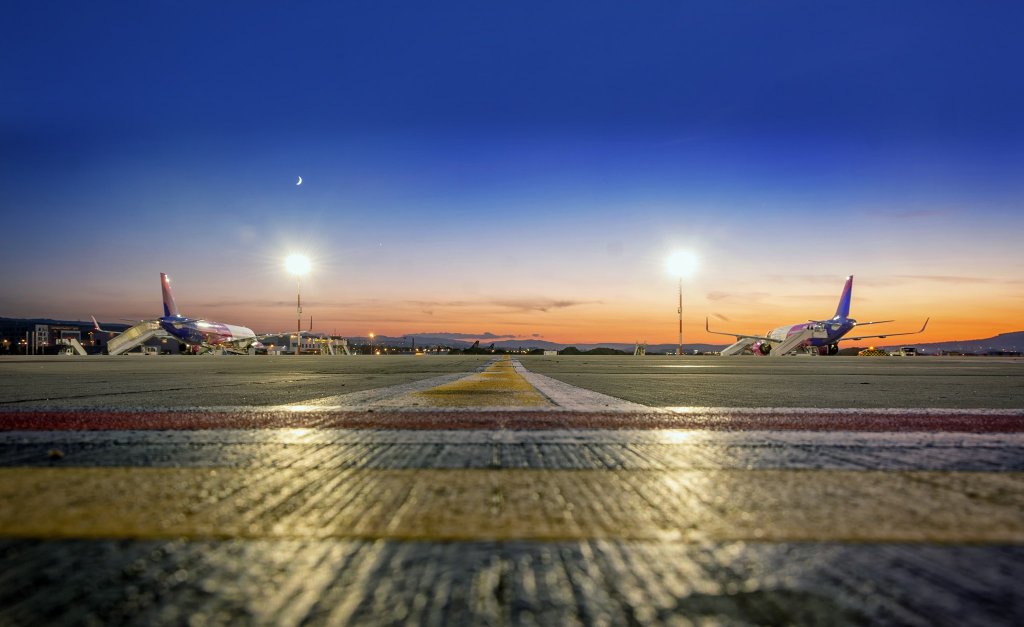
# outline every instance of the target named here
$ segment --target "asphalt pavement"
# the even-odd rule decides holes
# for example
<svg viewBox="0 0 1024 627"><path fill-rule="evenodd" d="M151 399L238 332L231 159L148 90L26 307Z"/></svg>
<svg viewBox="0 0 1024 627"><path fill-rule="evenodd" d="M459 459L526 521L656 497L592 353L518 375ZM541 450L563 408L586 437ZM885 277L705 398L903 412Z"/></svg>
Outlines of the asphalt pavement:
<svg viewBox="0 0 1024 627"><path fill-rule="evenodd" d="M957 408L1024 408L1024 358L938 358L796 357L778 358L691 356L608 357L566 356L521 356L516 358L529 370L569 384L647 406L895 408L932 407ZM0 406L153 407L267 406L293 404L452 374L459 375L486 365L489 356L359 356L340 358L301 356L228 356L123 356L0 358Z"/></svg>
<svg viewBox="0 0 1024 627"><path fill-rule="evenodd" d="M936 407L951 408L1024 408L1024 358L934 357L823 357L797 356L777 358L697 356L605 357L571 356L526 356L520 359L529 370L575 385L650 406L892 408Z"/></svg>
<svg viewBox="0 0 1024 627"><path fill-rule="evenodd" d="M806 624L1015 625L1024 622L1024 416L1021 360L983 359L676 358L493 357L202 357L0 358L0 624L249 624L272 625L361 624Z"/></svg>

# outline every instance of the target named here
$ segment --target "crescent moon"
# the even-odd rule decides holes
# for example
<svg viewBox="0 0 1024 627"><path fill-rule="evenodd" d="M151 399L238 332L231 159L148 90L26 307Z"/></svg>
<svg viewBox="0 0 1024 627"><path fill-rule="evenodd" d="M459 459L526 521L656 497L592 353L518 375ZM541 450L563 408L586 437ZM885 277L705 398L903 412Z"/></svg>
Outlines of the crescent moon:
<svg viewBox="0 0 1024 627"><path fill-rule="evenodd" d="M301 176L298 176L298 180L296 184L296 186L300 186L301 185L303 181Z"/></svg>

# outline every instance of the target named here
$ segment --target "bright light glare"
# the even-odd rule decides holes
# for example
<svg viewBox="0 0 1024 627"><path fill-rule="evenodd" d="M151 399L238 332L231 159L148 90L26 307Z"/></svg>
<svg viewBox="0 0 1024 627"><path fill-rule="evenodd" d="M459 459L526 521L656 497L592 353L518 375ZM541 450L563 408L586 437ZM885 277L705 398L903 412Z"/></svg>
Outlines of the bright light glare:
<svg viewBox="0 0 1024 627"><path fill-rule="evenodd" d="M285 268L290 274L297 275L303 275L309 272L311 265L309 258L304 255L298 254L291 254L285 260Z"/></svg>
<svg viewBox="0 0 1024 627"><path fill-rule="evenodd" d="M685 443L693 440L697 433L696 431L672 430L662 430L659 435L667 443L677 444L680 443Z"/></svg>
<svg viewBox="0 0 1024 627"><path fill-rule="evenodd" d="M676 277L685 278L691 276L696 270L699 264L697 256L690 251L681 250L673 253L667 258L665 267L669 274Z"/></svg>

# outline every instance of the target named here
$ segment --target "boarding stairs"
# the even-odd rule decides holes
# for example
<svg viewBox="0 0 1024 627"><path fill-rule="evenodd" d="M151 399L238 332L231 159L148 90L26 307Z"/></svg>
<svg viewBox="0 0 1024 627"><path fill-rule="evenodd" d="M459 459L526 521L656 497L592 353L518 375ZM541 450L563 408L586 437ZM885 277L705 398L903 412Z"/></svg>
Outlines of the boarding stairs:
<svg viewBox="0 0 1024 627"><path fill-rule="evenodd" d="M758 340L755 338L740 338L737 342L720 351L720 356L728 356L740 354Z"/></svg>
<svg viewBox="0 0 1024 627"><path fill-rule="evenodd" d="M823 339L828 338L828 334L822 325L812 325L795 334L788 337L779 344L772 346L770 357L780 357L788 354L803 345L806 340L813 339Z"/></svg>
<svg viewBox="0 0 1024 627"><path fill-rule="evenodd" d="M88 353L78 339L73 337L61 338L57 340L58 344L65 346L65 354L72 355L87 355Z"/></svg>
<svg viewBox="0 0 1024 627"><path fill-rule="evenodd" d="M351 351L348 345L347 339L343 338L332 338L327 340L325 354L334 355L342 354L347 355L352 355Z"/></svg>
<svg viewBox="0 0 1024 627"><path fill-rule="evenodd" d="M346 338L326 338L314 337L302 343L301 347L304 352L313 352L325 356L332 356L341 354L348 355L352 354Z"/></svg>
<svg viewBox="0 0 1024 627"><path fill-rule="evenodd" d="M143 321L131 327L108 341L107 346L108 355L118 355L126 353L142 345L147 341L153 338L163 338L171 336L161 328L158 321Z"/></svg>

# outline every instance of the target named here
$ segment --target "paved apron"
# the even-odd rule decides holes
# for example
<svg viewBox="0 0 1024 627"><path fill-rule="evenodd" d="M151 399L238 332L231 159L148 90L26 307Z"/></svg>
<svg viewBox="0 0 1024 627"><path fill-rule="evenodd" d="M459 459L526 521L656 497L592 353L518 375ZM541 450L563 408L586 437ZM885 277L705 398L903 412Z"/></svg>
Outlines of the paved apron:
<svg viewBox="0 0 1024 627"><path fill-rule="evenodd" d="M81 411L61 409L0 412L0 623L332 624L346 623L651 624L698 622L776 624L1021 624L1024 612L1024 412L979 410L779 410L645 407L578 388L527 371L505 358L472 373L264 409Z"/></svg>

